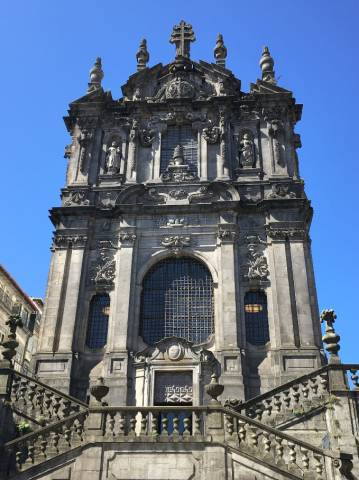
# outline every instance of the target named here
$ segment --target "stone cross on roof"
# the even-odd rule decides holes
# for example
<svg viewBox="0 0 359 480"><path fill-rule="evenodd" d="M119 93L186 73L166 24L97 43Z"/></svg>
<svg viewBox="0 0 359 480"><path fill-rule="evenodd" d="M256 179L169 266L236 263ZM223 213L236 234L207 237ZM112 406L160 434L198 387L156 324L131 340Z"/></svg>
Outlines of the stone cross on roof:
<svg viewBox="0 0 359 480"><path fill-rule="evenodd" d="M170 39L170 43L174 43L176 46L176 58L182 57L189 58L190 56L190 42L194 42L196 39L191 25L182 20L179 25L175 25Z"/></svg>

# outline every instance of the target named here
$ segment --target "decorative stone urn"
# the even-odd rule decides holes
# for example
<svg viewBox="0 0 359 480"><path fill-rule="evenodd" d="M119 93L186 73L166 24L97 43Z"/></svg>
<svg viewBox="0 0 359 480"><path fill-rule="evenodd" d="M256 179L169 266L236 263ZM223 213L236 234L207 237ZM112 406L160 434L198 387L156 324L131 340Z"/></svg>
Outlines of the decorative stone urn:
<svg viewBox="0 0 359 480"><path fill-rule="evenodd" d="M90 388L90 392L92 396L96 399L97 403L101 405L105 405L106 403L101 400L107 395L109 391L109 387L104 384L104 380L103 377L99 377L96 382L96 383L91 386Z"/></svg>
<svg viewBox="0 0 359 480"><path fill-rule="evenodd" d="M218 378L217 376L214 372L211 376L211 382L207 385L205 386L205 390L207 394L211 397L211 399L210 403L213 404L220 404L220 401L216 398L219 396L223 393L224 387L223 385L218 383Z"/></svg>

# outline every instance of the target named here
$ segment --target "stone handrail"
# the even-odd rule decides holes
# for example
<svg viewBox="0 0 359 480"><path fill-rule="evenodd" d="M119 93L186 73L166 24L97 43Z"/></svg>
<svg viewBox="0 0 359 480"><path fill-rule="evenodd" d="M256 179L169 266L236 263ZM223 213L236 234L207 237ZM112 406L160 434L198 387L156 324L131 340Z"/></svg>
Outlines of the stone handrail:
<svg viewBox="0 0 359 480"><path fill-rule="evenodd" d="M27 418L32 419L35 423L44 425L55 422L72 414L88 408L88 405L75 398L68 395L45 384L38 380L16 371L12 370L10 371L11 378L9 394L9 402L14 411L19 414L24 414Z"/></svg>
<svg viewBox="0 0 359 480"><path fill-rule="evenodd" d="M206 406L189 406L117 407L94 407L78 413L7 443L3 445L10 462L13 461L13 472L18 472L79 446L95 442L174 442L216 442L224 444L238 452L260 459L265 463L301 477L300 472L315 471L318 478L333 478L329 469L343 468L344 463L350 464L351 455L329 451L316 447L218 404Z"/></svg>
<svg viewBox="0 0 359 480"><path fill-rule="evenodd" d="M225 406L233 409L237 412L244 413L249 417L258 420L267 424L277 425L291 417L299 417L315 409L324 407L332 390L330 382L329 372L339 370L345 372L351 372L351 379L356 376L356 372L359 368L359 364L329 364L286 383L272 389L265 393L244 402L241 402L235 399L230 399L226 401ZM357 382L353 385L358 388Z"/></svg>
<svg viewBox="0 0 359 480"><path fill-rule="evenodd" d="M235 447L240 451L251 455L275 466L302 477L303 472L316 472L318 478L333 478L331 474L332 469L338 468L342 471L349 471L352 467L351 463L352 455L337 451L333 451L325 450L298 439L279 430L240 414L228 408L223 409L225 424L225 438L226 442Z"/></svg>

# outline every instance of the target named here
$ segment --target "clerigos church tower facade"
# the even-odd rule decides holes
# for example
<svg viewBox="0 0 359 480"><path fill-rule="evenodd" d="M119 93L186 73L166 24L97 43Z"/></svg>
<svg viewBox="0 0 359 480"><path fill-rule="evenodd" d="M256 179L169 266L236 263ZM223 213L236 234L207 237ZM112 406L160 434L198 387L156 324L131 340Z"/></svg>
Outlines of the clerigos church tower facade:
<svg viewBox="0 0 359 480"><path fill-rule="evenodd" d="M45 308L36 363L36 379L12 371L13 336L5 346L0 393L13 408L15 423L24 416L29 423L27 431L5 443L8 461L5 478L68 480L303 479L357 478L350 473L357 460L357 393L359 386L355 365L342 365L338 356L339 337L334 330L335 312L323 311L329 362L323 350L309 235L312 212L299 171L297 149L302 145L295 128L303 110L290 91L277 85L273 59L266 46L260 59L261 77L244 93L240 81L226 66L227 51L222 35L218 35L212 63L191 60L190 48L195 36L192 26L181 20L169 37L176 50L172 63L150 66L146 39L141 42L137 55L137 70L122 87L123 97L115 100L102 88L103 72L100 57L91 68L87 94L71 103L65 123L72 140L65 150L68 167L60 205L51 210L51 219L55 228Z"/></svg>

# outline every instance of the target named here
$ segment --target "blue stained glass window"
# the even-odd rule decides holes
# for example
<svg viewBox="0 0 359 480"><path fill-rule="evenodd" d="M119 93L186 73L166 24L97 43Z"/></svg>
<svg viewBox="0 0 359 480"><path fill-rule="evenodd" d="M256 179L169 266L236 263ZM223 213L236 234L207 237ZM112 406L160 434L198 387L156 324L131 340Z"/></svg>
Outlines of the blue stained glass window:
<svg viewBox="0 0 359 480"><path fill-rule="evenodd" d="M265 345L269 340L269 336L268 315L266 294L261 291L251 291L246 293L244 301L246 338L247 342L253 345Z"/></svg>
<svg viewBox="0 0 359 480"><path fill-rule="evenodd" d="M214 330L214 315L213 282L210 272L202 263L194 259L183 257L185 258L166 259L158 263L150 269L144 279L141 300L141 334L145 342L152 344L166 337L175 336L183 338L198 344L207 340Z"/></svg>
<svg viewBox="0 0 359 480"><path fill-rule="evenodd" d="M108 322L110 299L108 294L97 294L91 299L89 311L89 316L86 340L86 344L89 348L94 349L102 348L107 343Z"/></svg>

